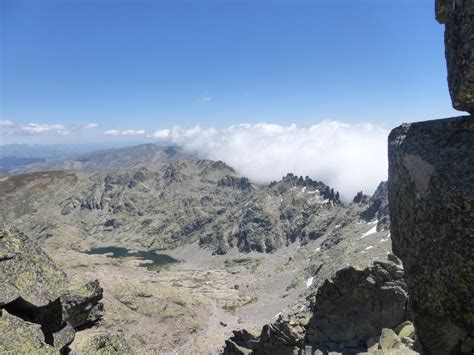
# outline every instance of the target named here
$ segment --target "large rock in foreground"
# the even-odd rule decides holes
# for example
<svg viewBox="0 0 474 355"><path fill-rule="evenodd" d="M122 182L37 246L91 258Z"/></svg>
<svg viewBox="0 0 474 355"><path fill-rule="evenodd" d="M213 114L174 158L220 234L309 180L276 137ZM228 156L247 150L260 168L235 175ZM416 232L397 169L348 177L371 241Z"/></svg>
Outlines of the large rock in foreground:
<svg viewBox="0 0 474 355"><path fill-rule="evenodd" d="M346 343L346 347L355 347L364 346L369 338L378 335L383 328L394 328L406 319L406 308L408 300L407 288L403 276L403 268L394 261L375 261L373 266L360 270L350 267L339 270L331 280L327 280L318 290L316 296L315 308L306 335L307 342L314 344L320 344L323 349L326 343Z"/></svg>
<svg viewBox="0 0 474 355"><path fill-rule="evenodd" d="M436 0L436 17L439 22L446 24L445 37L445 49L448 71L448 83L451 97L454 108L463 111L474 113L474 5L474 1L470 0Z"/></svg>
<svg viewBox="0 0 474 355"><path fill-rule="evenodd" d="M103 297L103 290L97 279L84 285L69 290L61 296L61 302L67 315L67 320L75 329L79 329L86 327L95 323L101 319L103 315L103 304L99 302Z"/></svg>
<svg viewBox="0 0 474 355"><path fill-rule="evenodd" d="M392 131L389 137L389 177L388 186L392 241L394 253L402 259L410 297L415 315L415 328L426 354L444 354L471 353L474 349L474 134L474 118L470 116L461 117L402 125Z"/></svg>
<svg viewBox="0 0 474 355"><path fill-rule="evenodd" d="M43 251L40 247L25 235L15 230L0 227L0 353L52 353L68 351L68 346L74 340L75 330L90 325L99 320L102 315L102 305L98 302L102 297L102 291L97 280L76 289L67 290L68 281L66 276Z"/></svg>
<svg viewBox="0 0 474 355"><path fill-rule="evenodd" d="M37 307L44 306L58 298L64 291L67 285L67 277L42 250L39 246L32 242L28 237L21 233L11 231L7 229L0 229L0 306L7 304L19 298L32 305Z"/></svg>
<svg viewBox="0 0 474 355"><path fill-rule="evenodd" d="M375 261L372 266L362 269L350 267L339 270L330 280L326 280L316 293L314 309L312 313L301 310L296 313L282 316L275 322L264 326L259 336L244 330L234 331L234 335L226 341L223 354L282 354L293 355L340 351L347 355L364 351L373 346L375 351L381 346L385 346L380 335L383 329L404 329L403 336L410 337L414 331L408 333L406 325L408 296L406 285L403 278L403 269L400 262L393 254L388 261ZM384 349L409 350L412 344L404 345L399 335L395 334L398 344L391 344Z"/></svg>

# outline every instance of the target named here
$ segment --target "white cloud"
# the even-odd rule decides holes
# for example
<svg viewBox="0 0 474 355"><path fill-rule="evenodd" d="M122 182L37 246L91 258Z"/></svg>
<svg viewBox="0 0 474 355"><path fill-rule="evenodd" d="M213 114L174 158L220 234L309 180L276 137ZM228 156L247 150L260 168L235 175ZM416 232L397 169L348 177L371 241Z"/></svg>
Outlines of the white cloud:
<svg viewBox="0 0 474 355"><path fill-rule="evenodd" d="M145 134L145 130L125 130L121 132L121 135L126 136L144 136Z"/></svg>
<svg viewBox="0 0 474 355"><path fill-rule="evenodd" d="M183 146L185 150L197 154L201 157L216 160L222 160L232 166L241 174L257 182L267 182L280 179L289 172L322 181L340 191L343 198L350 199L360 190L372 194L379 182L387 178L387 143L388 130L369 124L348 124L332 121L324 121L306 128L300 128L295 125L284 126L270 123L242 124L218 130L213 128L203 129L198 126L187 130L177 127L171 129L158 131L151 137Z"/></svg>
<svg viewBox="0 0 474 355"><path fill-rule="evenodd" d="M105 135L114 136L144 136L145 134L145 130L108 130L104 132Z"/></svg>
<svg viewBox="0 0 474 355"><path fill-rule="evenodd" d="M53 131L60 134L67 131L64 125L60 124L42 124L30 123L28 124L19 126L19 129L24 132L30 134L36 134Z"/></svg>
<svg viewBox="0 0 474 355"><path fill-rule="evenodd" d="M85 125L82 127L85 129L90 129L97 128L99 126L98 123L89 123Z"/></svg>
<svg viewBox="0 0 474 355"><path fill-rule="evenodd" d="M0 127L14 127L15 125L15 123L9 120L0 120Z"/></svg>
<svg viewBox="0 0 474 355"><path fill-rule="evenodd" d="M11 121L7 120L0 120L0 127L9 128L10 130L5 134L12 135L34 135L47 133L51 133L59 135L68 135L72 132L64 125L60 124L43 124L31 123L23 125L19 125Z"/></svg>
<svg viewBox="0 0 474 355"><path fill-rule="evenodd" d="M105 133L103 134L113 136L119 136L121 132L122 131L116 130L108 130L103 132Z"/></svg>
<svg viewBox="0 0 474 355"><path fill-rule="evenodd" d="M207 103L213 100L213 98L214 97L210 96L207 92L203 94L199 97L198 102L203 103Z"/></svg>
<svg viewBox="0 0 474 355"><path fill-rule="evenodd" d="M170 138L170 130L168 129L161 129L163 130L158 130L156 131L152 134L147 137L160 140L165 140L169 138Z"/></svg>

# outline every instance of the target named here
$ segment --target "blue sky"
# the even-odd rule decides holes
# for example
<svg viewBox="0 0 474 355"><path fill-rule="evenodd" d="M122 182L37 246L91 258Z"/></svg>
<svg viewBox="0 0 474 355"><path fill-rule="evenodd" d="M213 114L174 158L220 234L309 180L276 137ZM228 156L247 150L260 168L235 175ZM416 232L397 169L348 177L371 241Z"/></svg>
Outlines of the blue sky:
<svg viewBox="0 0 474 355"><path fill-rule="evenodd" d="M56 142L112 139L117 138L144 139L148 133L178 125L189 128L194 126L222 128L243 123L267 122L287 126L293 123L304 128L326 119L353 124L370 122L388 129L401 123L457 115L452 109L447 88L443 38L444 28L434 20L434 0L353 0L273 1L267 0L241 1L233 0L195 1L31 0L0 0L2 19L1 47L2 82L0 119L7 123L0 127L2 143L23 142Z"/></svg>

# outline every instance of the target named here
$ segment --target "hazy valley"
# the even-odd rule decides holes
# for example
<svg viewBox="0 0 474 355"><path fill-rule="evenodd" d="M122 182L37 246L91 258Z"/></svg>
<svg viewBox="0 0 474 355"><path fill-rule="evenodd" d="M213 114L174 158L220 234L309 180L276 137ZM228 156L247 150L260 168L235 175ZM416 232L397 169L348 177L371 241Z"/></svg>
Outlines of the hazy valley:
<svg viewBox="0 0 474 355"><path fill-rule="evenodd" d="M84 331L83 336L91 332L121 332L135 351L170 351L179 350L209 352L220 351L233 330L242 328L258 330L265 324L276 320L281 314L299 312L307 315L313 290L337 270L349 265L365 268L378 258L384 258L391 249L386 184L382 182L373 197L360 194L350 203L341 202L337 193L323 183L290 174L279 181L264 185L253 183L222 162L180 158L169 162L130 164L136 151L151 150L151 145L124 149L90 153L88 161L105 160L110 167L117 167L115 172L54 171L36 172L6 176L0 181L2 224L11 225L36 240L69 276L73 284L80 284L97 278L104 289L104 317L95 329ZM156 147L154 153L170 152L175 149ZM113 169L102 164L100 171ZM123 249L100 250L108 247L118 247Z"/></svg>
<svg viewBox="0 0 474 355"><path fill-rule="evenodd" d="M234 2L116 2L36 2L6 0L1 5L2 34L5 39L8 88L0 126L0 354L60 354L385 355L474 355L474 2L465 0L435 0L435 19L443 26L448 88L453 108L469 114L455 118L442 99L446 83L439 75L443 68L441 34L426 3L365 1L356 3L324 2ZM334 120L307 121L331 116L348 118L347 123ZM203 91L196 99L196 90L213 87L213 92ZM385 124L368 123L374 116ZM294 115L303 123L288 123Z"/></svg>

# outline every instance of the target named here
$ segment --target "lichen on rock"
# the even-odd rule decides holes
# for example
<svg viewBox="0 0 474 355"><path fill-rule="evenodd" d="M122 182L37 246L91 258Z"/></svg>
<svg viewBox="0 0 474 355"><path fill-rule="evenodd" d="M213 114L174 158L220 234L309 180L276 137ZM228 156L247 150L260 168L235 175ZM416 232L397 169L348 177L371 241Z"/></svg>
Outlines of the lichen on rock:
<svg viewBox="0 0 474 355"><path fill-rule="evenodd" d="M410 297L415 315L415 326L425 352L432 354L469 353L474 349L468 345L474 328L474 306L472 299L474 287L474 119L471 115L453 118L408 124L395 128L389 136L389 174L388 189L390 205L391 230L394 253L403 260Z"/></svg>
<svg viewBox="0 0 474 355"><path fill-rule="evenodd" d="M445 52L448 70L448 84L453 106L455 109L474 113L474 5L473 0L436 0L436 19L441 23L445 24Z"/></svg>
<svg viewBox="0 0 474 355"><path fill-rule="evenodd" d="M0 231L0 352L25 353L53 353L65 351L75 338L75 328L97 321L99 317L97 311L101 306L97 303L102 297L102 291L97 281L86 285L79 289L67 291L68 281L65 274L43 251L40 247L25 235L13 229L2 227Z"/></svg>
<svg viewBox="0 0 474 355"><path fill-rule="evenodd" d="M43 306L58 298L66 288L67 284L67 278L65 273L59 269L39 246L22 233L4 228L0 230L0 306L9 303L16 299L21 298L27 302L35 306Z"/></svg>

